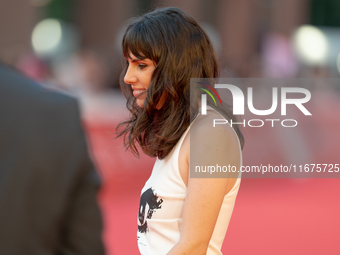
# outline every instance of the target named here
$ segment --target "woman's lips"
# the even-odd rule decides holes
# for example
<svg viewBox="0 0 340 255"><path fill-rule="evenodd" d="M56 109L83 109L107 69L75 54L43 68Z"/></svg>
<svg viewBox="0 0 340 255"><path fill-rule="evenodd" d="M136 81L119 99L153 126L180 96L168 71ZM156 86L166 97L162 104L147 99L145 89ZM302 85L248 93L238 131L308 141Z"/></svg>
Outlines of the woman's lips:
<svg viewBox="0 0 340 255"><path fill-rule="evenodd" d="M133 93L134 97L136 97L140 95L142 93L146 91L145 89L141 89L139 90L135 89L134 91L133 89Z"/></svg>

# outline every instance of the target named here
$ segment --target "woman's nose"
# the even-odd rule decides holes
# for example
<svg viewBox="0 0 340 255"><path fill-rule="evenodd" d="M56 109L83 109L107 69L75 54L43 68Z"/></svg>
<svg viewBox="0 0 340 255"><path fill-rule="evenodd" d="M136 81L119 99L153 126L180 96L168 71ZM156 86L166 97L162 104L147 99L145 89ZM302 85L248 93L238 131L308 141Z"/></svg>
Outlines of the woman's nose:
<svg viewBox="0 0 340 255"><path fill-rule="evenodd" d="M137 80L137 79L133 71L131 66L130 65L127 69L126 73L124 77L124 82L127 84L131 84L136 82Z"/></svg>

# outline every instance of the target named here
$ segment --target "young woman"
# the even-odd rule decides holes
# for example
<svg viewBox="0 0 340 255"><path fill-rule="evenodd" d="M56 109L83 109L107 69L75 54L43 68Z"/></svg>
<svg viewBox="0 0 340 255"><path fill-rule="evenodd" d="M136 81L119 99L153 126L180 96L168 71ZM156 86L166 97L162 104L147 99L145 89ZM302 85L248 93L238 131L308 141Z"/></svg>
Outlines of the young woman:
<svg viewBox="0 0 340 255"><path fill-rule="evenodd" d="M203 178L214 176L205 174L198 178L190 178L190 168L193 172L195 166L241 166L241 145L244 139L237 127L232 128L228 125L219 125L213 128L213 119L231 118L231 114L222 108L217 111L209 106L206 115L200 115L199 94L202 90L196 89L193 94L198 93L198 97L190 99L190 78L218 78L218 68L215 54L209 38L197 22L186 13L176 8L166 8L156 10L132 21L125 33L122 44L126 65L122 73L121 84L124 95L128 98L127 105L132 117L119 125L119 136L125 136L125 146L138 156L137 145L149 156L157 157L151 176L142 190L138 219L138 246L142 255L221 254L221 248L229 222L240 183L240 178L230 178L235 176L225 175L226 178ZM212 104L208 99L208 105Z"/></svg>

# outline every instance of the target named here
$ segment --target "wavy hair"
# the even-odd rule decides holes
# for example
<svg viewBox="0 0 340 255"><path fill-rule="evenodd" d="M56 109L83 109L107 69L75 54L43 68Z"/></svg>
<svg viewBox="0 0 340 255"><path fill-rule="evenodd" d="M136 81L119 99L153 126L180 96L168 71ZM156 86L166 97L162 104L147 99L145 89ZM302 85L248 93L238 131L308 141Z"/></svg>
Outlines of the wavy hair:
<svg viewBox="0 0 340 255"><path fill-rule="evenodd" d="M126 59L131 53L139 59L149 58L156 64L144 104L144 108L140 108L136 103L136 99L133 95L131 86L125 84L123 79L128 67L128 61L126 60L120 79L120 85L123 93L127 100L127 107L131 114L131 118L119 124L117 128L118 137L123 135L126 148L131 150L136 156L140 156L136 144L137 142L145 154L163 159L168 155L186 130L198 112L198 108L192 108L190 102L190 78L213 78L218 77L218 65L211 41L196 20L178 8L171 7L159 9L132 20L127 28L122 41L123 53ZM157 111L156 107L160 101L161 97L165 99L161 108ZM235 127L238 135L243 145L243 137L239 129ZM234 118L228 111L225 115L229 119Z"/></svg>

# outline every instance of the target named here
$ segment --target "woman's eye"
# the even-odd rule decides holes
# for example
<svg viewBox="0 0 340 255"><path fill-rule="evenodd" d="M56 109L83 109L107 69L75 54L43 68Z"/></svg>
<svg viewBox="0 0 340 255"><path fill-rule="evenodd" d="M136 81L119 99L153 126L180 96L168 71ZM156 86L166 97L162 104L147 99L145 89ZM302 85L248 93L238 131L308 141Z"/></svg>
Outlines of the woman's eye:
<svg viewBox="0 0 340 255"><path fill-rule="evenodd" d="M144 69L147 65L143 64L139 64L138 66L140 69Z"/></svg>

